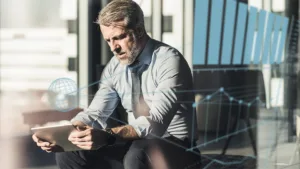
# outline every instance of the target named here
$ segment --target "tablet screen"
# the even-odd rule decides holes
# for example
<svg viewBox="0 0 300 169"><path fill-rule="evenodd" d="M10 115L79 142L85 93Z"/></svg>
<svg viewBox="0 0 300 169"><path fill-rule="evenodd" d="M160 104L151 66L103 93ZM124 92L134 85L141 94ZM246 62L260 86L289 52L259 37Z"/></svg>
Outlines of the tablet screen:
<svg viewBox="0 0 300 169"><path fill-rule="evenodd" d="M57 125L40 127L36 127L31 129L33 133L35 133L37 137L48 142L55 144L59 146L64 150L62 151L72 151L81 150L80 148L71 143L68 139L69 134L75 129L73 125L71 123L69 124L61 124Z"/></svg>

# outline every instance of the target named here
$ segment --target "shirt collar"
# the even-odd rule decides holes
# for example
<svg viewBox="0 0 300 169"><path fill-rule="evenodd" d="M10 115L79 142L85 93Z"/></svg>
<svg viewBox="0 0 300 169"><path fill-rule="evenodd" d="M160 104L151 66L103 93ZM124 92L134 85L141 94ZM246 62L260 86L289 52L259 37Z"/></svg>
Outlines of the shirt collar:
<svg viewBox="0 0 300 169"><path fill-rule="evenodd" d="M139 62L140 63L148 65L150 65L152 58L153 51L154 45L155 47L154 40L150 38L149 38L144 48L140 54L137 58L137 59Z"/></svg>

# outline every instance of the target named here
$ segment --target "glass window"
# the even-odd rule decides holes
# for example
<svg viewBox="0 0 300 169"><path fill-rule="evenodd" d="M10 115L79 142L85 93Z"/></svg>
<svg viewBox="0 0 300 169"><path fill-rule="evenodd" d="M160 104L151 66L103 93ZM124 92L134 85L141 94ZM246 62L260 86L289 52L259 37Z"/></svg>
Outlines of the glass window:
<svg viewBox="0 0 300 169"><path fill-rule="evenodd" d="M8 150L6 154L0 154L0 159L5 159L1 165L7 168L27 168L33 161L51 161L51 154L46 160L34 152L38 149L28 145L33 145L30 128L34 126L60 120L66 116L71 115L66 112L55 111L60 107L55 107L53 103L58 103L55 101L63 101L57 105L63 107L72 103L78 104L69 90L77 91L77 74L75 66L77 55L77 0L0 0L0 96L0 140L2 144L0 148L4 148ZM56 92L55 95L50 95L48 90L55 80L65 78L61 83L56 83L56 88L65 93L63 94ZM26 154L30 152L31 155Z"/></svg>
<svg viewBox="0 0 300 169"><path fill-rule="evenodd" d="M77 32L76 28L77 16L77 0L67 0L68 4L63 0L42 1L38 0L0 0L1 3L0 8L1 13L0 18L0 82L0 88L1 92L0 99L0 135L13 135L26 134L30 133L27 122L24 119L26 112L34 112L47 109L55 109L49 103L48 93L48 88L56 79L63 78L67 78L77 83L77 74L75 66L77 55ZM11 132L5 129L8 124L12 128L18 128L18 130ZM13 123L6 119L14 119Z"/></svg>
<svg viewBox="0 0 300 169"><path fill-rule="evenodd" d="M163 5L162 3L163 8L163 12L162 24L163 22L162 28L163 26L162 40L163 42L172 46L179 50L182 54L183 50L183 4L183 0L163 0Z"/></svg>
<svg viewBox="0 0 300 169"><path fill-rule="evenodd" d="M248 4L251 6L261 9L262 9L263 5L263 0L248 0Z"/></svg>
<svg viewBox="0 0 300 169"><path fill-rule="evenodd" d="M285 11L285 0L271 0L272 5L272 9L271 9L273 13L276 13L280 15L283 15Z"/></svg>
<svg viewBox="0 0 300 169"><path fill-rule="evenodd" d="M145 26L146 30L150 37L152 34L152 3L151 1L153 0L133 0L138 3L142 9L144 13L144 18Z"/></svg>

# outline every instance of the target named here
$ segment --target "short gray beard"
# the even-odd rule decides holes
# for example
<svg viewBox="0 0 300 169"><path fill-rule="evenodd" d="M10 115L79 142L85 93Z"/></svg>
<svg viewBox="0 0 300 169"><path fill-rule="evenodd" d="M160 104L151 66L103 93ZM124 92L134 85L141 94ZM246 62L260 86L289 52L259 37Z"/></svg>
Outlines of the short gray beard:
<svg viewBox="0 0 300 169"><path fill-rule="evenodd" d="M136 46L132 49L132 53L131 51L129 58L128 56L128 65L132 64L136 59L139 53L139 51L137 47Z"/></svg>
<svg viewBox="0 0 300 169"><path fill-rule="evenodd" d="M123 64L129 65L133 63L136 59L140 52L140 50L137 46L137 39L135 35L133 33L133 38L134 42L133 47L131 51L129 57L128 55L127 63L125 63Z"/></svg>

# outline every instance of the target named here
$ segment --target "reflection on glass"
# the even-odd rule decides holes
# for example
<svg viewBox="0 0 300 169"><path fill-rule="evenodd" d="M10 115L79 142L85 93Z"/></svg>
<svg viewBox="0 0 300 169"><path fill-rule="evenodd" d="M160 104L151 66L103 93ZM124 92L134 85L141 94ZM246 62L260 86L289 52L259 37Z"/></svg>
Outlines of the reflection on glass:
<svg viewBox="0 0 300 169"><path fill-rule="evenodd" d="M1 142L0 149L6 149L4 153L0 155L2 168L13 169L25 166L35 160L40 160L38 156L30 157L33 160L27 159L27 152L35 151L31 145L30 127L49 121L59 120L64 114L58 114L53 118L53 108L49 103L47 92L49 87L54 80L62 77L71 79L77 83L77 74L74 68L74 64L70 65L77 55L77 30L75 29L77 18L70 19L66 18L67 14L64 10L63 1L59 0L42 1L38 0L0 0L0 88L1 92L0 99L0 136ZM77 0L67 0L69 2L74 1L77 5Z"/></svg>

